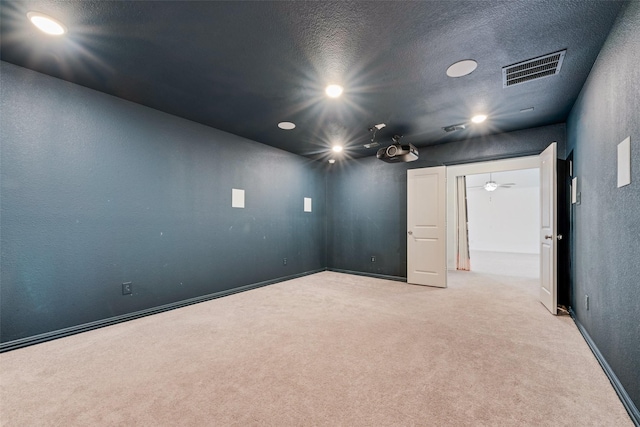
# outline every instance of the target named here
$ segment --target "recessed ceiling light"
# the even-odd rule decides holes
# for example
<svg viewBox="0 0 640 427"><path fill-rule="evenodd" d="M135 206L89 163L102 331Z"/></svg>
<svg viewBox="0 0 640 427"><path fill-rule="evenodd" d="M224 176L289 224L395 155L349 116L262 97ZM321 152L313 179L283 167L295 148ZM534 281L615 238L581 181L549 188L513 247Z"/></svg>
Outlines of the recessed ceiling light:
<svg viewBox="0 0 640 427"><path fill-rule="evenodd" d="M290 122L280 122L278 125L279 128L285 130L291 130L295 128L296 126L294 123Z"/></svg>
<svg viewBox="0 0 640 427"><path fill-rule="evenodd" d="M327 161L331 164L333 164L337 161L334 159L330 159Z"/></svg>
<svg viewBox="0 0 640 427"><path fill-rule="evenodd" d="M467 75L473 72L477 67L477 62L473 60L463 60L453 64L447 69L446 73L448 76L453 78L460 77Z"/></svg>
<svg viewBox="0 0 640 427"><path fill-rule="evenodd" d="M336 146L333 146L332 150L337 153L341 152L343 151L343 147L339 145L334 145Z"/></svg>
<svg viewBox="0 0 640 427"><path fill-rule="evenodd" d="M32 23L39 29L43 32L50 35L61 35L67 32L66 27L61 23L55 19L42 13L32 11L27 13L27 16Z"/></svg>
<svg viewBox="0 0 640 427"><path fill-rule="evenodd" d="M482 114L480 114L473 117L471 118L472 122L476 123L480 123L484 122L487 118L487 116Z"/></svg>
<svg viewBox="0 0 640 427"><path fill-rule="evenodd" d="M343 91L343 87L339 85L333 84L327 86L325 90L326 94L330 97L335 98L339 97L342 93Z"/></svg>

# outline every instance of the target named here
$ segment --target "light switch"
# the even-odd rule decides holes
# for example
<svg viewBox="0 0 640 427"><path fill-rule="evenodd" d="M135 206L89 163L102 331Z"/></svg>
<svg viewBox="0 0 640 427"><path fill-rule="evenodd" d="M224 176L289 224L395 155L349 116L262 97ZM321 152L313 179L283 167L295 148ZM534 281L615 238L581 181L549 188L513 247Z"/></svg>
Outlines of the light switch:
<svg viewBox="0 0 640 427"><path fill-rule="evenodd" d="M627 138L617 145L617 160L618 164L617 175L617 188L627 185L631 183L631 156L630 137Z"/></svg>
<svg viewBox="0 0 640 427"><path fill-rule="evenodd" d="M310 198L305 197L304 200L304 212L312 212L312 199Z"/></svg>

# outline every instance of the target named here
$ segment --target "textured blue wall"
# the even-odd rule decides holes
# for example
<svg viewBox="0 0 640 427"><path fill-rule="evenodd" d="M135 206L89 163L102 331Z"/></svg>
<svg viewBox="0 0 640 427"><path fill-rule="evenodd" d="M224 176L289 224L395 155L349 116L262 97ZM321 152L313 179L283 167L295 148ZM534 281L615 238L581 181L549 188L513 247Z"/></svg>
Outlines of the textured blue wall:
<svg viewBox="0 0 640 427"><path fill-rule="evenodd" d="M409 163L389 164L378 160L374 156L335 164L328 173L327 181L328 267L338 269L400 277L406 277L406 171L410 169L490 160L539 154L553 141L558 142L558 155L565 156L565 124L554 125L460 141L420 149L420 160ZM376 263L371 263L371 256L376 256Z"/></svg>
<svg viewBox="0 0 640 427"><path fill-rule="evenodd" d="M640 408L640 66L640 2L630 2L619 17L610 34L572 111L567 123L568 151L574 150L574 174L578 177L581 205L574 207L574 249L573 254L574 276L573 307L579 321L585 328L636 405ZM617 189L617 144L627 137L631 136L632 184ZM589 295L590 309L585 308L585 295Z"/></svg>
<svg viewBox="0 0 640 427"><path fill-rule="evenodd" d="M298 156L3 62L0 69L1 191L1 342L5 342L129 313L237 287L326 267L325 242L325 170ZM231 209L231 188L241 188L246 190L246 209ZM133 281L133 296L122 296L121 283ZM313 198L313 213L303 213L303 197ZM283 257L288 257L288 266L283 266Z"/></svg>

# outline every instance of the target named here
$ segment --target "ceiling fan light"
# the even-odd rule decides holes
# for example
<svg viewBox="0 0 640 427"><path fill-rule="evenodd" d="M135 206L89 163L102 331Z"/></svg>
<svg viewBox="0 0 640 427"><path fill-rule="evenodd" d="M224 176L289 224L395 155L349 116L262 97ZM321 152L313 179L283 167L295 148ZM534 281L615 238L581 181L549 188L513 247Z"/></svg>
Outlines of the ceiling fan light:
<svg viewBox="0 0 640 427"><path fill-rule="evenodd" d="M483 187L485 190L490 192L495 191L498 187L497 183L493 181L489 181L485 183Z"/></svg>

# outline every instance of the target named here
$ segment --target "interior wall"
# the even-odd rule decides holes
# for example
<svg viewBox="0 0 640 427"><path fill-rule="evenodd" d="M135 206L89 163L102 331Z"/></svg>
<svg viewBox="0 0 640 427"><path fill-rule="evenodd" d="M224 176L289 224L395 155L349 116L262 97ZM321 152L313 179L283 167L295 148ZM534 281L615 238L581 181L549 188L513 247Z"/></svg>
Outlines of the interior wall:
<svg viewBox="0 0 640 427"><path fill-rule="evenodd" d="M513 182L517 184L509 188L499 188L490 193L482 188L469 188L467 192L467 204L469 243L470 250L514 253L539 254L540 206L540 192L539 183L535 186L528 185L529 175L539 177L539 169L510 172L508 176L503 173L496 173L492 175L492 179L499 183ZM489 175L483 174L474 181L472 176L467 176L467 186L480 185L489 179Z"/></svg>
<svg viewBox="0 0 640 427"><path fill-rule="evenodd" d="M553 141L558 141L558 152L564 157L565 139L565 124L558 124L543 127L421 148L419 160L409 163L389 164L376 159L374 151L370 157L338 162L331 167L327 175L327 244L328 268L406 278L406 214L407 170L442 165L451 165L535 155L539 154ZM371 256L375 256L376 261L371 263Z"/></svg>
<svg viewBox="0 0 640 427"><path fill-rule="evenodd" d="M567 123L568 152L573 151L573 171L578 180L578 190L581 194L581 204L574 205L572 262L574 283L572 306L579 321L587 331L637 407L640 407L640 289L637 282L640 275L640 214L640 67L640 1L627 4L613 27L572 110ZM631 140L631 184L617 189L617 145L629 135ZM589 295L589 309L585 303L585 297Z"/></svg>
<svg viewBox="0 0 640 427"><path fill-rule="evenodd" d="M6 342L143 310L212 293L324 268L326 264L325 170L317 162L38 73L3 62L0 69L1 187L1 342ZM231 208L232 188L245 189L246 208ZM303 212L303 197L312 197L312 212ZM132 282L133 295L122 296L123 282Z"/></svg>

